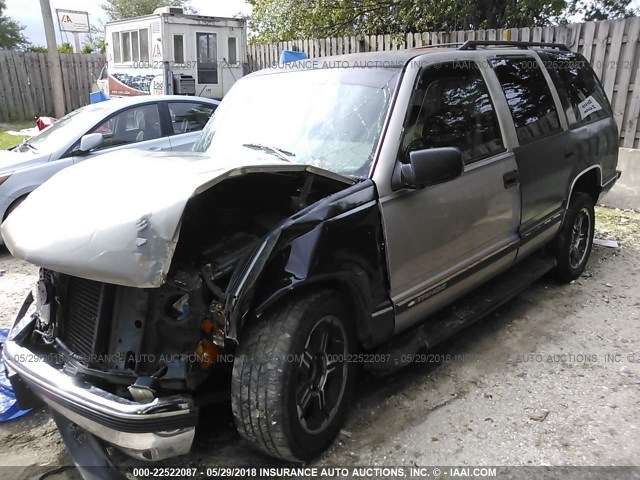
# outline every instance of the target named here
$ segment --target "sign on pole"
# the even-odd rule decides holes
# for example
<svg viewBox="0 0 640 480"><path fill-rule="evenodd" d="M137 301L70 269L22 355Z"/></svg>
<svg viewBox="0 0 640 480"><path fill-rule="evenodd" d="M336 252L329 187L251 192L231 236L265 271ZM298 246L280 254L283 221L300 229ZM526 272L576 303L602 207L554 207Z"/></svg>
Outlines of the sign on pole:
<svg viewBox="0 0 640 480"><path fill-rule="evenodd" d="M61 31L72 32L89 33L90 31L88 12L55 9Z"/></svg>

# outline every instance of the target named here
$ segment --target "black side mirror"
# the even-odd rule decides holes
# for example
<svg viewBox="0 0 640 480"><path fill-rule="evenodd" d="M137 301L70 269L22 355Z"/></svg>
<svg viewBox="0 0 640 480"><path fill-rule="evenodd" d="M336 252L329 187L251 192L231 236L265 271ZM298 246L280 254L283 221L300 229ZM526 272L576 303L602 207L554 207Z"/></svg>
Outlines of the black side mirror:
<svg viewBox="0 0 640 480"><path fill-rule="evenodd" d="M464 165L461 153L459 149L455 147L442 147L438 148L426 149L412 151L409 155L409 164L398 163L395 168L392 180L392 187L394 190L402 188L420 189L428 186L446 182L460 176L464 170Z"/></svg>

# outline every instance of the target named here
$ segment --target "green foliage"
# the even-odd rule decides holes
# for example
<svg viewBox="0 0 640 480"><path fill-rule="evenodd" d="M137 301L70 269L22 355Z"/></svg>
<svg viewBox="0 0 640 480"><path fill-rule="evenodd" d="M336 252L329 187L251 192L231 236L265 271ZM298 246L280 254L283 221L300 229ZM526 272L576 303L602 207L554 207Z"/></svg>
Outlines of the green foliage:
<svg viewBox="0 0 640 480"><path fill-rule="evenodd" d="M82 48L82 53L105 53L106 49L106 42L104 34L105 28L101 22L98 26L93 24L90 27L90 32L86 35L84 44Z"/></svg>
<svg viewBox="0 0 640 480"><path fill-rule="evenodd" d="M573 0L568 13L582 16L580 21L595 21L628 17L640 14L640 12L630 7L631 0Z"/></svg>
<svg viewBox="0 0 640 480"><path fill-rule="evenodd" d="M99 38L98 38L96 42L96 47L97 51L103 54L106 53L106 41L104 36Z"/></svg>
<svg viewBox="0 0 640 480"><path fill-rule="evenodd" d="M70 42L65 42L60 45L59 45L57 49L59 54L70 54L74 53L73 47Z"/></svg>
<svg viewBox="0 0 640 480"><path fill-rule="evenodd" d="M146 15L152 14L155 9L164 6L173 6L182 7L189 10L189 0L105 0L102 6L110 21L114 20L118 20Z"/></svg>
<svg viewBox="0 0 640 480"><path fill-rule="evenodd" d="M262 42L283 41L301 38L319 38L336 36L366 34L394 34L425 31L448 31L487 28L502 28L540 26L559 19L568 4L565 0L452 0L447 1L437 0L248 0L252 7L249 27L256 35L253 41Z"/></svg>
<svg viewBox="0 0 640 480"><path fill-rule="evenodd" d="M22 33L25 27L19 23L4 15L4 11L6 10L6 0L0 0L0 50L5 50L22 48L26 47L29 43Z"/></svg>
<svg viewBox="0 0 640 480"><path fill-rule="evenodd" d="M30 45L25 49L27 52L42 53L47 53L47 47L34 45Z"/></svg>

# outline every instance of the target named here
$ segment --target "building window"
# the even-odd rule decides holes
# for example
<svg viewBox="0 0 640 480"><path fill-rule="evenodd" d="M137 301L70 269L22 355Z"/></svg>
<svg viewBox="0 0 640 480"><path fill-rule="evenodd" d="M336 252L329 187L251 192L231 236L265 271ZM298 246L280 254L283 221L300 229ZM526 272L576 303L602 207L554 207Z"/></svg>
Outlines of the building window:
<svg viewBox="0 0 640 480"><path fill-rule="evenodd" d="M112 34L113 44L113 59L114 63L121 63L122 61L121 46L121 41L120 32L115 32Z"/></svg>
<svg viewBox="0 0 640 480"><path fill-rule="evenodd" d="M149 58L149 29L144 29L122 32L115 32L112 34L113 44L113 57L114 63L124 63L134 61L148 62Z"/></svg>
<svg viewBox="0 0 640 480"><path fill-rule="evenodd" d="M139 29L140 51L140 61L145 62L149 61L149 29Z"/></svg>
<svg viewBox="0 0 640 480"><path fill-rule="evenodd" d="M138 31L132 31L131 34L131 42L132 60L135 61L139 61L140 57L139 52L139 40Z"/></svg>
<svg viewBox="0 0 640 480"><path fill-rule="evenodd" d="M234 37L229 37L228 40L228 64L232 65L236 65L238 56L237 53L237 39Z"/></svg>
<svg viewBox="0 0 640 480"><path fill-rule="evenodd" d="M184 46L184 39L183 35L173 35L174 63L181 64L185 63Z"/></svg>
<svg viewBox="0 0 640 480"><path fill-rule="evenodd" d="M125 62L131 62L131 32L122 32L122 61Z"/></svg>

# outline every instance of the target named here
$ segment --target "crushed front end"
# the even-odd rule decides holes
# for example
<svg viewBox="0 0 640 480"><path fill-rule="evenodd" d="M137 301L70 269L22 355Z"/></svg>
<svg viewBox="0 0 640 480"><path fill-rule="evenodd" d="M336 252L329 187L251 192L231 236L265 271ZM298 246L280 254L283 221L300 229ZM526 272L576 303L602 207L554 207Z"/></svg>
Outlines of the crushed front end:
<svg viewBox="0 0 640 480"><path fill-rule="evenodd" d="M199 405L228 398L228 374L232 362L221 361L231 345L225 344L223 304L226 286L236 266L251 253L261 238L256 233L236 232L225 236L195 255L186 254L193 246L178 249L178 260L160 288L140 288L117 285L81 278L41 268L37 285L21 310L4 349L5 363L16 385L21 380L53 409L94 435L138 459L157 460L187 453L193 440Z"/></svg>
<svg viewBox="0 0 640 480"><path fill-rule="evenodd" d="M12 381L22 381L53 409L89 432L137 458L148 460L156 460L187 453L191 445L197 421L197 397L207 382L214 382L213 366L224 343L217 312L212 311L202 281L180 283L180 274L158 289L140 289L97 282L41 269L35 295L28 298L4 348L4 359ZM17 386L18 395L25 389Z"/></svg>
<svg viewBox="0 0 640 480"><path fill-rule="evenodd" d="M47 263L40 269L39 280L20 311L3 351L6 367L21 403L26 404L31 393L44 401L58 414L103 441L139 460L159 460L187 453L194 439L199 407L229 398L233 354L237 345L236 330L230 327L228 306L232 303L231 287L247 270L264 243L287 219L321 199L347 187L348 183L320 177L300 168L293 172L236 176L189 199L179 220L179 238L159 286L135 285L136 273L118 283L108 279L119 278L110 271L104 278L84 278L79 268L51 267L57 260L57 249L38 253ZM17 216L11 239L27 237L20 230L22 218ZM99 253L88 252L86 256L102 261ZM146 215L150 229L154 228L153 215ZM133 253L130 261L136 261L140 255Z"/></svg>

